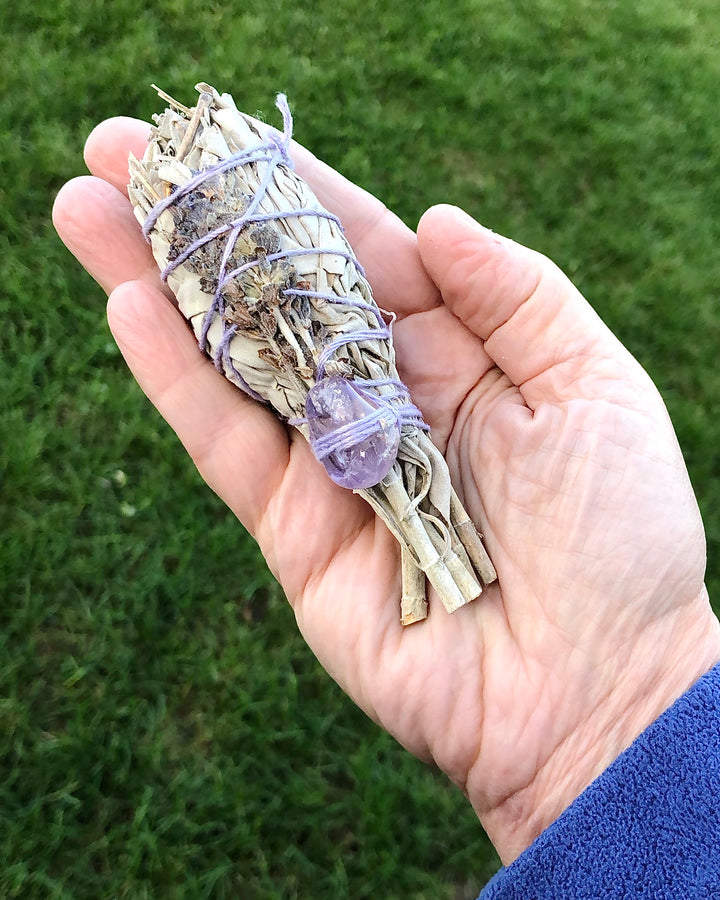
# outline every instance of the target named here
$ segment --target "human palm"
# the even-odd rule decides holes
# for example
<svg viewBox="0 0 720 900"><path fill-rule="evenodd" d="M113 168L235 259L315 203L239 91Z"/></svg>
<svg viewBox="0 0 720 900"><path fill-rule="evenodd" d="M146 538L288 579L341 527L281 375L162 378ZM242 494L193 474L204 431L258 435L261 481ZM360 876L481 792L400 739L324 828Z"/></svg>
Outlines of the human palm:
<svg viewBox="0 0 720 900"><path fill-rule="evenodd" d="M648 378L566 279L543 257L484 230L453 208L438 207L425 214L416 236L375 200L296 146L296 164L328 208L340 215L382 307L398 314L394 334L399 372L429 422L466 507L483 533L500 578L477 601L450 616L433 600L428 621L403 630L399 622L399 553L394 539L362 499L332 484L303 439L225 381L199 353L189 330L163 294L156 266L124 195L128 150L142 155L148 127L126 118L99 125L89 140L85 158L95 177L77 179L62 189L53 216L63 240L109 293L109 324L138 382L181 438L206 480L251 531L293 606L301 631L324 666L361 707L418 756L434 760L468 795L505 862L515 857L668 703L720 657L717 628L703 587L704 541L699 514L665 408Z"/></svg>

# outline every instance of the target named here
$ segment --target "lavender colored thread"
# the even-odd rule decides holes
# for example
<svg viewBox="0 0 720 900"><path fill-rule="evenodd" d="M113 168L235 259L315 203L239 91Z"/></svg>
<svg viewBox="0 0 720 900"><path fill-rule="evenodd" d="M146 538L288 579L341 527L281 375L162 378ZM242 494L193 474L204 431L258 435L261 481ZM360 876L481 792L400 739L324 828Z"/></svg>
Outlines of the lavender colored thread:
<svg viewBox="0 0 720 900"><path fill-rule="evenodd" d="M398 407L387 401L389 397L379 397L373 394L373 398L375 402L381 401L381 405L373 412L362 418L339 427L332 433L314 440L313 447L316 457L321 461L332 454L352 449L362 442L375 434L382 419L389 415L400 429L404 425L411 424L421 428L427 428L423 421L421 413L413 403L405 402Z"/></svg>
<svg viewBox="0 0 720 900"><path fill-rule="evenodd" d="M215 350L213 361L217 369L222 372L223 369L231 371L239 386L254 399L260 402L264 402L264 398L251 388L235 365L230 354L230 345L233 338L237 332L237 326L233 324L223 330L223 334Z"/></svg>
<svg viewBox="0 0 720 900"><path fill-rule="evenodd" d="M339 218L327 211L310 209L257 213L258 207L271 182L275 167L281 164L293 168L288 149L292 134L292 118L286 96L279 93L276 104L283 117L283 132L270 135L268 142L239 152L197 173L151 209L143 226L143 233L147 239L161 214L215 176L233 168L257 162L269 163L252 201L239 217L198 238L166 266L161 275L164 282L170 273L206 244L227 234L213 299L204 317L198 342L201 350L206 351L209 328L217 315L223 311L222 289L237 276L259 264L306 255L334 255L343 257L354 265L359 274L364 277L364 270L353 254L334 248L294 249L267 255L263 258L250 261L228 272L228 264L240 232L249 224L308 215L331 220L343 231ZM338 453L350 452L375 436L391 420L399 431L404 426L429 430L419 410L411 401L405 384L395 379L347 379L360 396L370 397L376 408L361 418L343 424L327 434L309 439L315 456L328 467L327 460ZM378 308L372 303L354 301L332 294L294 288L283 290L283 295L313 298L336 304L344 304L373 313L379 327L339 335L319 355L316 372L316 385L324 379L327 365L334 354L346 344L390 339L391 333ZM253 398L262 402L263 398L251 388L235 366L229 351L238 327L231 323L224 323L223 334L212 355L215 366L221 372L229 370L240 387ZM392 391L381 394L364 390L371 387L392 387ZM288 420L293 425L307 424L307 417Z"/></svg>
<svg viewBox="0 0 720 900"><path fill-rule="evenodd" d="M300 248L298 249L286 250L272 254L268 254L261 260L257 259L248 261L237 268L224 275L221 286L223 286L239 275L258 265L283 259L312 255L313 256L326 254L340 256L351 262L354 262L354 257L351 253L345 252L335 249L311 248Z"/></svg>
<svg viewBox="0 0 720 900"><path fill-rule="evenodd" d="M311 297L329 302L335 304L347 305L346 298L340 296L335 294L331 294L302 289L288 288L283 291L285 296L290 296ZM352 306L370 312L376 317L380 329L384 329L386 326L379 309L376 305L357 300L354 300Z"/></svg>

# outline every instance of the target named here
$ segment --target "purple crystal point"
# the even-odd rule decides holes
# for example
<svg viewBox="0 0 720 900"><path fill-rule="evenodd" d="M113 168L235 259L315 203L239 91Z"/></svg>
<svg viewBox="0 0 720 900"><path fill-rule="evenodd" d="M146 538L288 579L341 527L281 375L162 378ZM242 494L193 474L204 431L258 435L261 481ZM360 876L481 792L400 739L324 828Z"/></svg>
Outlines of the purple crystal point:
<svg viewBox="0 0 720 900"><path fill-rule="evenodd" d="M308 393L305 409L313 452L324 465L333 481L343 487L356 490L371 487L379 483L391 470L396 458L400 441L400 426L397 414L390 402L363 389L359 384L338 376L330 376L317 382Z"/></svg>

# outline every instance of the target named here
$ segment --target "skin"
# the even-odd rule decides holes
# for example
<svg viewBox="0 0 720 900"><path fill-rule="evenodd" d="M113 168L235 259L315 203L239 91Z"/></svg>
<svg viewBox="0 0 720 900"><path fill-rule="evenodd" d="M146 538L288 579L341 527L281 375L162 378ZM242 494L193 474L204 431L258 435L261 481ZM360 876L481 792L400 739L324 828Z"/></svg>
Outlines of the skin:
<svg viewBox="0 0 720 900"><path fill-rule="evenodd" d="M340 215L381 307L398 313L394 332L399 372L431 427L467 509L482 532L500 578L479 600L449 617L430 592L429 620L404 630L399 623L399 551L385 527L359 498L331 483L303 439L226 382L200 354L189 331L166 295L125 195L128 150L142 156L149 127L122 117L100 124L88 139L85 158L92 175L74 179L59 192L54 209L54 225L70 250L108 293L109 325L136 380L176 433L208 482L255 538L293 608L302 634L326 669L364 710L414 754L437 764L465 792L505 864L511 862L669 705L720 659L720 630L704 589L705 545L702 523L676 439L662 400L647 375L550 260L480 226L455 207L436 206L423 215L416 235L377 200L295 145L296 167L329 209Z"/></svg>

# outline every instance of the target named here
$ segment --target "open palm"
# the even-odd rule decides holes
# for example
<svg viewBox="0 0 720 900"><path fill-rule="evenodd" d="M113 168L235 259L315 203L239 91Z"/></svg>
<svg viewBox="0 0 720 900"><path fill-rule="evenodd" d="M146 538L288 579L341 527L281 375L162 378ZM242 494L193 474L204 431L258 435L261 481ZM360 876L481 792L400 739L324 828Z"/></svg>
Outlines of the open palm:
<svg viewBox="0 0 720 900"><path fill-rule="evenodd" d="M157 269L124 194L129 150L142 155L148 127L131 119L113 119L98 127L89 140L85 157L94 176L75 179L60 192L53 217L64 242L110 294L108 317L119 346L143 389L177 433L207 481L251 531L295 610L300 629L321 662L356 702L414 753L437 763L468 795L505 862L515 857L634 737L720 656L718 633L703 586L705 544L699 514L665 407L647 376L560 272L543 257L481 228L455 208L437 207L423 216L417 236L373 198L296 146L296 165L326 206L341 217L382 307L398 314L394 334L399 372L433 430L433 438L445 454L457 489L484 536L500 578L479 600L449 617L431 595L429 620L404 630L399 623L399 553L394 539L360 498L332 484L303 439L225 381L199 353L194 338L162 291Z"/></svg>

